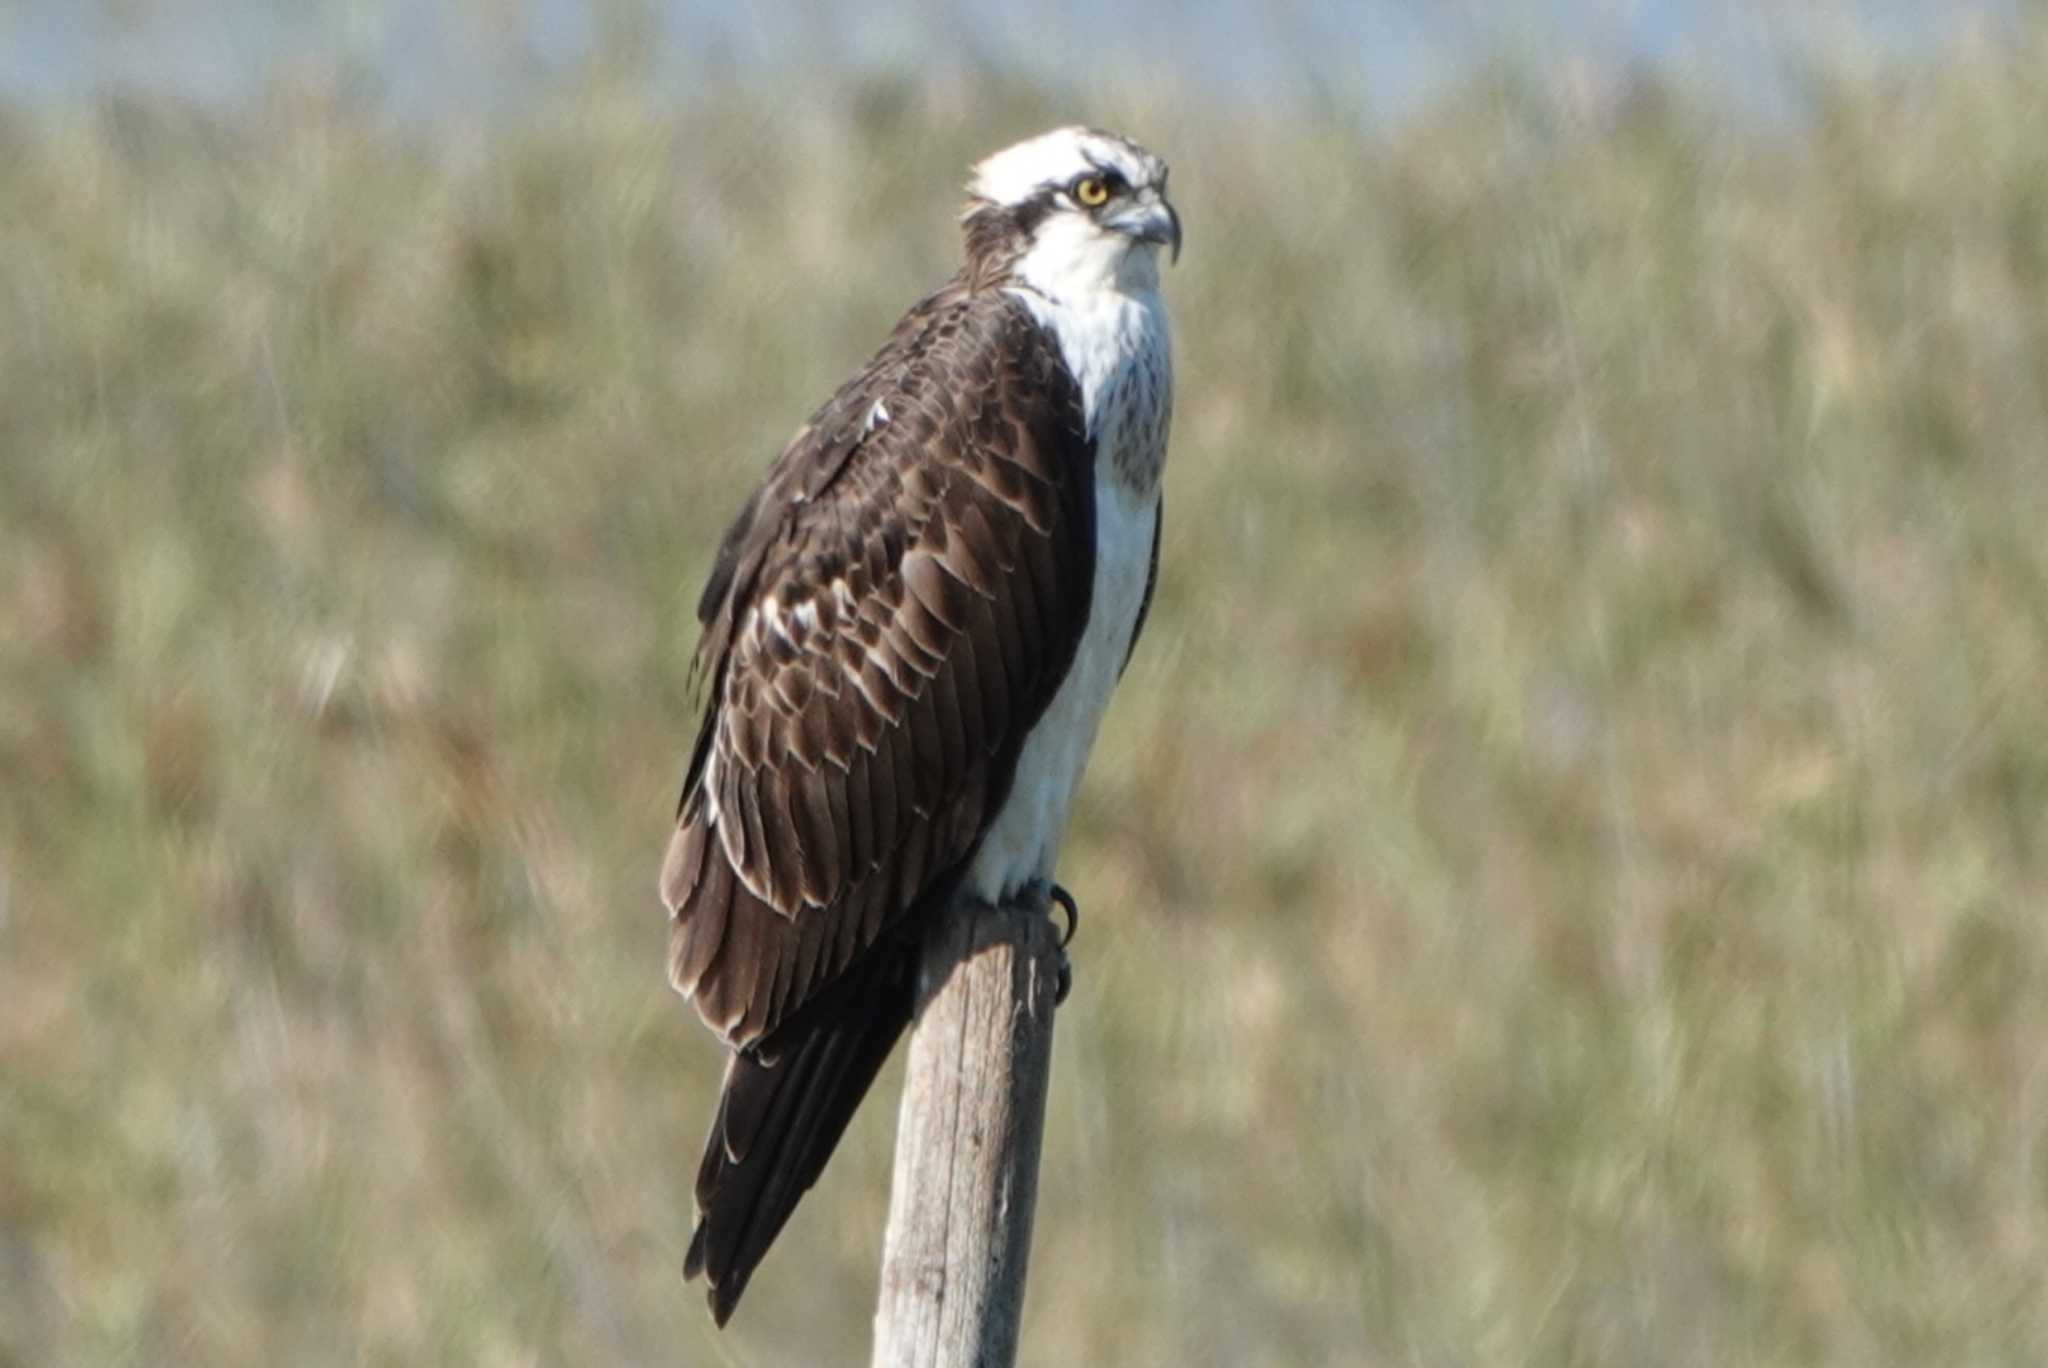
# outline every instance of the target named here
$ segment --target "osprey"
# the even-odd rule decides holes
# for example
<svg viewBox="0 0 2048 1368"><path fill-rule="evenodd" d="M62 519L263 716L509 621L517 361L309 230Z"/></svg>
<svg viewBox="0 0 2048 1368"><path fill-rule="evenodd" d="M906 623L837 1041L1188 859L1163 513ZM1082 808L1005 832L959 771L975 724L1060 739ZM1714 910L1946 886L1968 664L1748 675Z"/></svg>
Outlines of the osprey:
<svg viewBox="0 0 2048 1368"><path fill-rule="evenodd" d="M1068 810L1105 706L1140 631L1156 573L1161 507L1159 485L1171 410L1171 359L1157 257L1182 239L1163 161L1121 137L1072 126L994 153L973 169L963 221L966 262L952 279L910 309L872 360L814 413L773 462L722 540L702 596L696 668L708 692L659 886L670 915L669 979L733 1051L695 1184L697 1215L684 1274L706 1276L714 1320L725 1324L757 1264L821 1169L915 1008L915 972L925 925L961 896L998 904L1051 881Z"/></svg>

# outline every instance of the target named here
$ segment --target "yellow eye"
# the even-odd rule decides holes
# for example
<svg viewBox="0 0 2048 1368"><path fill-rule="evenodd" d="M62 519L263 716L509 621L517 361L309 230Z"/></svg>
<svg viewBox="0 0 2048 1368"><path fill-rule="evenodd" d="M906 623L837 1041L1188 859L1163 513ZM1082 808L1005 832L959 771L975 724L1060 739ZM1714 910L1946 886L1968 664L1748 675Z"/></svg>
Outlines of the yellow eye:
<svg viewBox="0 0 2048 1368"><path fill-rule="evenodd" d="M1105 180L1099 177L1087 177L1076 182L1073 188L1073 196L1081 205L1092 208L1104 205L1110 196L1109 188Z"/></svg>

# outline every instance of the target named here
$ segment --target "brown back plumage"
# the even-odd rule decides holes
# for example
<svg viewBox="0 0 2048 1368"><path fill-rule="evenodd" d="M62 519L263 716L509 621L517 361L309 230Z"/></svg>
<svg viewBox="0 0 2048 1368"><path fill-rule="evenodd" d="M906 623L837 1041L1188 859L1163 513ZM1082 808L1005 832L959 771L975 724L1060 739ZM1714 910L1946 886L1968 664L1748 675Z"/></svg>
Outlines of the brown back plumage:
<svg viewBox="0 0 2048 1368"><path fill-rule="evenodd" d="M759 1259L816 1176L911 1013L918 926L947 900L1007 793L1024 738L1066 673L1087 620L1094 567L1094 451L1083 430L1081 396L1051 337L993 280L1020 224L969 219L969 264L959 278L912 309L869 365L819 409L784 449L723 540L702 600L698 665L710 693L660 883L672 916L670 978L735 1050L695 1187L699 1213L685 1272L707 1276L714 1315L723 1324Z"/></svg>

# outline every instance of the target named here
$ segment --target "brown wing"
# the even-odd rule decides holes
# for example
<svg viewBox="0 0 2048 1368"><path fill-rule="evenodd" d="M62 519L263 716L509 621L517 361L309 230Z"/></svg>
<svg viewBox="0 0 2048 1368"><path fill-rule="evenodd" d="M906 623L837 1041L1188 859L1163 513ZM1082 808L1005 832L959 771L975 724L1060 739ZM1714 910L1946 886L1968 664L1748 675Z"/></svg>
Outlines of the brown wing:
<svg viewBox="0 0 2048 1368"><path fill-rule="evenodd" d="M915 308L871 364L818 411L777 460L724 540L699 612L706 629L698 657L711 691L660 884L672 917L670 978L734 1047L774 1049L767 1037L838 977L893 924L949 893L1006 794L1022 742L1069 666L1087 618L1094 565L1093 453L1083 429L1080 395L1050 336L1007 294L950 287Z"/></svg>

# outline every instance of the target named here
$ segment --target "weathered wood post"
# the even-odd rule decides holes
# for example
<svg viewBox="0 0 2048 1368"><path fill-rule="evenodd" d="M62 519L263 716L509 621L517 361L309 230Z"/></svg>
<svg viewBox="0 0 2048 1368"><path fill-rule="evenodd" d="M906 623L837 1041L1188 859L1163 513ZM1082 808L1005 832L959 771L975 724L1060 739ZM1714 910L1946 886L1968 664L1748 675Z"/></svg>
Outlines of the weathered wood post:
<svg viewBox="0 0 2048 1368"><path fill-rule="evenodd" d="M1047 1094L1060 945L1042 893L1025 904L993 908L963 905L935 923L921 955L920 999L899 1120L872 1361L876 1368L1005 1368L1016 1356Z"/></svg>

